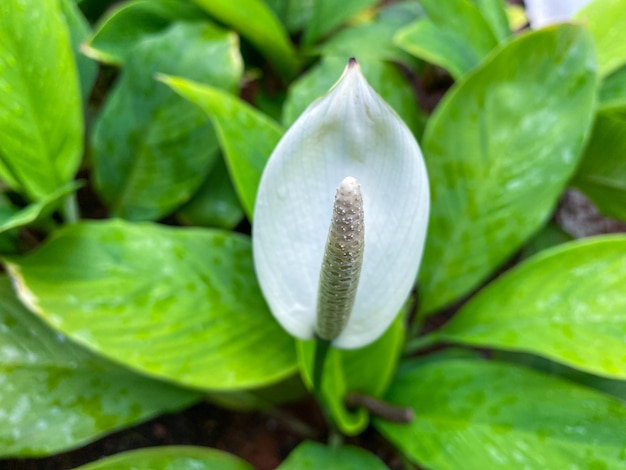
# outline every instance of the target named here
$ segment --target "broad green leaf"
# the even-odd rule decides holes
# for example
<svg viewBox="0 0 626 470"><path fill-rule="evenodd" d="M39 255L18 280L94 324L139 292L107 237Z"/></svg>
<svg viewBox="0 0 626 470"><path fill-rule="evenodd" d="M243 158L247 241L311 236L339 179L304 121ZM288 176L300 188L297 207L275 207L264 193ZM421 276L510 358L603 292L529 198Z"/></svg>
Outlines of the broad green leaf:
<svg viewBox="0 0 626 470"><path fill-rule="evenodd" d="M507 5L504 0L470 0L480 11L482 16L489 25L492 32L498 41L501 42L510 38L511 34L511 29L506 9Z"/></svg>
<svg viewBox="0 0 626 470"><path fill-rule="evenodd" d="M359 64L367 81L398 114L416 136L422 134L424 118L419 113L413 89L400 69L393 64L381 60L365 57ZM324 56L320 62L292 84L288 92L288 96L283 109L283 117L282 121L285 126L291 126L310 104L329 90L341 74L346 65L345 56Z"/></svg>
<svg viewBox="0 0 626 470"><path fill-rule="evenodd" d="M577 13L576 17L590 32L593 38L596 50L599 73L602 76L606 76L626 64L626 43L623 39L623 35L626 28L626 3L621 0L597 0L591 2Z"/></svg>
<svg viewBox="0 0 626 470"><path fill-rule="evenodd" d="M223 160L219 158L207 177L191 200L178 211L178 217L184 224L208 227L215 227L227 229L232 229L244 218L244 213L235 190L230 180L227 169Z"/></svg>
<svg viewBox="0 0 626 470"><path fill-rule="evenodd" d="M84 51L91 57L99 61L109 64L122 65L133 56L133 48L147 37L160 33L168 28L175 21L198 21L208 18L202 10L191 2L176 0L134 0L121 3L100 20L92 38L84 45Z"/></svg>
<svg viewBox="0 0 626 470"><path fill-rule="evenodd" d="M38 220L48 216L55 210L59 208L60 205L67 195L73 193L82 186L82 183L76 182L71 182L55 191L51 194L30 205L6 218L0 217L0 234L10 230L26 226Z"/></svg>
<svg viewBox="0 0 626 470"><path fill-rule="evenodd" d="M82 43L87 40L91 33L91 27L81 12L74 0L60 0L61 9L69 30L70 38L78 71L83 105L87 102L92 88L95 81L98 69L97 63L81 53L80 48Z"/></svg>
<svg viewBox="0 0 626 470"><path fill-rule="evenodd" d="M137 375L88 352L70 342L62 335L53 332L23 307L13 292L8 278L2 276L0 280L0 400L0 456L27 456L48 455L79 446L114 430L140 422L160 413L175 411L189 405L200 398L199 394L181 389Z"/></svg>
<svg viewBox="0 0 626 470"><path fill-rule="evenodd" d="M243 101L232 95L223 92L215 88L179 78L163 76L159 79L183 97L196 105L208 115L214 126L235 187L250 221L252 218L257 190L262 173L268 158L284 132L278 124Z"/></svg>
<svg viewBox="0 0 626 470"><path fill-rule="evenodd" d="M349 410L344 403L348 393L357 392L380 398L386 391L393 377L404 343L403 315L399 315L396 320L382 337L365 347L354 350L342 350L331 348L325 361L322 383L322 392L331 415L342 432L348 435L357 435L367 427L369 420L369 413L364 409ZM296 344L302 377L308 387L312 389L315 348L315 341L300 341Z"/></svg>
<svg viewBox="0 0 626 470"><path fill-rule="evenodd" d="M587 195L604 215L626 221L626 107L622 113L601 112L597 114L591 138L587 146L573 184Z"/></svg>
<svg viewBox="0 0 626 470"><path fill-rule="evenodd" d="M241 76L242 64L238 51L237 36L207 23L176 23L160 34L152 35L133 48L132 58L128 60L116 87L111 94L95 127L93 156L95 164L96 188L114 215L133 220L153 220L164 216L189 199L200 185L217 157L218 141L206 116L194 106L182 100L165 85L155 80L155 73L176 73L208 83L223 89L234 90Z"/></svg>
<svg viewBox="0 0 626 470"><path fill-rule="evenodd" d="M454 78L459 79L473 69L477 67L488 53L497 45L498 41L488 22L481 13L480 9L469 0L455 0L443 2L435 0L422 0L422 4L427 14L427 18L421 19L399 31L396 37L396 44L411 54L445 68Z"/></svg>
<svg viewBox="0 0 626 470"><path fill-rule="evenodd" d="M343 470L360 470L364 469L373 470L383 470L388 468L378 457L362 448L344 445L336 447L327 446L313 441L305 441L295 448L286 459L278 468L278 470L324 469Z"/></svg>
<svg viewBox="0 0 626 470"><path fill-rule="evenodd" d="M416 60L395 45L393 39L398 29L416 20L422 13L417 3L402 3L383 9L374 21L364 24L360 24L340 31L319 47L320 55L340 57L344 63L347 57L356 57L360 63L367 59L391 61L413 66ZM397 16L388 12L390 8L401 9L404 14Z"/></svg>
<svg viewBox="0 0 626 470"><path fill-rule="evenodd" d="M80 163L83 137L82 113L77 74L68 31L60 12L58 0L4 0L0 5L0 176L15 190L34 200L45 197L72 179Z"/></svg>
<svg viewBox="0 0 626 470"><path fill-rule="evenodd" d="M521 35L510 42L475 71L457 84L446 96L428 122L422 144L431 183L432 199L429 233L420 278L420 291L423 313L433 312L467 294L484 280L522 245L548 218L560 194L576 167L593 116L596 79L592 43L584 28L566 24Z"/></svg>
<svg viewBox="0 0 626 470"><path fill-rule="evenodd" d="M542 470L546 469L589 468L617 469L626 466L626 450L624 440L624 423L626 419L626 405L614 398L564 380L516 366L477 360L460 359L412 365L397 376L387 396L392 403L413 407L416 417L412 423L405 425L376 420L374 424L382 433L415 463L432 470L480 470L492 468Z"/></svg>
<svg viewBox="0 0 626 470"><path fill-rule="evenodd" d="M293 34L304 29L306 25L310 22L312 15L314 0L264 0L264 3L270 8L285 27L289 33Z"/></svg>
<svg viewBox="0 0 626 470"><path fill-rule="evenodd" d="M260 0L239 0L235 2L228 0L195 0L193 1L215 18L232 27L240 34L247 39L259 49L285 78L293 78L299 68L299 60L295 48L291 42L287 33L282 25L270 9Z"/></svg>
<svg viewBox="0 0 626 470"><path fill-rule="evenodd" d="M141 469L166 470L253 470L253 467L242 459L220 450L203 447L183 446L167 446L163 447L139 449L116 454L76 468L76 470L134 470Z"/></svg>
<svg viewBox="0 0 626 470"><path fill-rule="evenodd" d="M621 288L626 282L626 258L619 256L626 251L626 236L604 236L576 243L570 243L539 254L496 280L468 302L437 334L440 339L473 345L534 353L594 374L626 380L626 292Z"/></svg>
<svg viewBox="0 0 626 470"><path fill-rule="evenodd" d="M313 3L312 16L305 32L303 39L304 45L309 45L313 44L358 13L379 3L377 0L345 0L338 2L331 0L318 0Z"/></svg>
<svg viewBox="0 0 626 470"><path fill-rule="evenodd" d="M21 258L13 257L6 261L22 301L54 327L86 347L142 373L193 387L209 390L233 390L263 386L281 379L295 372L296 362L293 341L273 319L263 299L255 278L249 237L216 230L163 227L147 223L134 224L118 221L79 223L65 227L34 253Z"/></svg>
<svg viewBox="0 0 626 470"><path fill-rule="evenodd" d="M602 83L599 94L600 106L601 110L626 110L626 67L623 67L605 78Z"/></svg>

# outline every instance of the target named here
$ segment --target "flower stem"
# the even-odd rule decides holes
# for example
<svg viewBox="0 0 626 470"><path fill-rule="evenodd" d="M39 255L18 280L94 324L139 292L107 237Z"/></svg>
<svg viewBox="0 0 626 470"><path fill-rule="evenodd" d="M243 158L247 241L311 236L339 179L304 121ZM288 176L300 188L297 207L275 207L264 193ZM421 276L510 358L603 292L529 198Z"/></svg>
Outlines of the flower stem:
<svg viewBox="0 0 626 470"><path fill-rule="evenodd" d="M313 390L321 406L322 394L322 385L324 366L331 342L320 338L316 337L315 351L313 367Z"/></svg>
<svg viewBox="0 0 626 470"><path fill-rule="evenodd" d="M345 399L346 406L352 408L361 407L366 409L372 414L391 422L404 423L410 423L414 418L413 408L396 406L371 396L354 392L350 392Z"/></svg>
<svg viewBox="0 0 626 470"><path fill-rule="evenodd" d="M408 341L405 347L405 355L416 353L437 344L440 340L439 336L433 333L413 339Z"/></svg>

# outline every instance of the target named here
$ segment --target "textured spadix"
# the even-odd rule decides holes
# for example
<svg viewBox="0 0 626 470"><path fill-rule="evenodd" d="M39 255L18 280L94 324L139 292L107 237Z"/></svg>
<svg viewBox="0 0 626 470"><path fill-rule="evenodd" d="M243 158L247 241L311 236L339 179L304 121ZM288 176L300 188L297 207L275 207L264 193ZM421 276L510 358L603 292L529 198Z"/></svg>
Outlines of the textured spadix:
<svg viewBox="0 0 626 470"><path fill-rule="evenodd" d="M527 15L531 26L536 29L554 23L566 21L572 17L575 13L590 2L590 0L526 0L525 2Z"/></svg>
<svg viewBox="0 0 626 470"><path fill-rule="evenodd" d="M352 60L339 81L328 94L312 104L293 125L278 144L263 173L256 200L253 229L253 243L255 266L261 287L274 315L286 330L302 340L314 337L320 274L337 185L348 175L360 182L365 222L365 249L359 282L351 316L343 331L332 343L338 348L355 348L364 346L379 337L391 323L409 294L419 266L426 232L429 207L428 181L422 155L414 138L406 126L366 82L356 62Z"/></svg>

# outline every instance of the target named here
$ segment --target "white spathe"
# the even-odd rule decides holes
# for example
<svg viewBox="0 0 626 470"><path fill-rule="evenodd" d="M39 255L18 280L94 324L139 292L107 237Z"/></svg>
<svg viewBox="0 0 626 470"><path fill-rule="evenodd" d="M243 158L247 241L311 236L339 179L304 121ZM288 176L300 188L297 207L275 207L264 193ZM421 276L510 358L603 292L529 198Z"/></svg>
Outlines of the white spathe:
<svg viewBox="0 0 626 470"><path fill-rule="evenodd" d="M349 321L342 333L332 342L335 347L350 349L365 346L379 337L393 321L407 298L416 278L425 240L430 203L427 173L421 152L411 132L395 113L366 82L356 61L351 60L341 78L328 94L311 104L287 132L274 150L264 171L257 194L253 227L253 248L255 265L261 288L275 317L288 332L299 339L313 339L316 320L316 305L320 271L337 187L347 175L359 180L363 197L365 241L363 264L354 307Z"/></svg>
<svg viewBox="0 0 626 470"><path fill-rule="evenodd" d="M591 2L591 0L525 0L526 11L531 27L535 29L555 23L566 21L573 17L575 13Z"/></svg>

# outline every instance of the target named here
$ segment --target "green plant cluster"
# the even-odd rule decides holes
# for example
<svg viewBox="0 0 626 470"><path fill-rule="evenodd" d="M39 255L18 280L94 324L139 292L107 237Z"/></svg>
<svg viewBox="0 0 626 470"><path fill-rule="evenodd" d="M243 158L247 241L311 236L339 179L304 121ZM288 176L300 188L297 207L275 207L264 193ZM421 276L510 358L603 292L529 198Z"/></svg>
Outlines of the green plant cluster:
<svg viewBox="0 0 626 470"><path fill-rule="evenodd" d="M552 214L566 187L578 187L605 215L626 221L626 1L594 0L569 23L513 33L502 0L397 1L349 0L135 0L100 2L85 0L3 0L0 4L0 282L0 457L46 456L82 446L108 433L205 400L240 410L266 410L303 397L311 386L313 342L295 341L274 320L261 293L254 270L247 222L254 225L254 200L263 168L278 140L307 106L335 83L350 56L357 57L366 79L415 133L428 167L432 201L428 236L416 294L382 337L363 349L329 351L321 394L333 425L344 435L356 435L373 425L411 465L432 469L534 468L626 468L626 235L606 235L578 241L553 236ZM121 454L81 468L250 468L241 458L208 448L167 447ZM370 450L304 441L280 468L386 468ZM414 411L410 423L394 423L345 402L353 391ZM414 87L440 74L443 68L454 81L432 113L419 110ZM441 315L453 318L428 334ZM511 262L522 249L528 258L517 264Z"/></svg>

